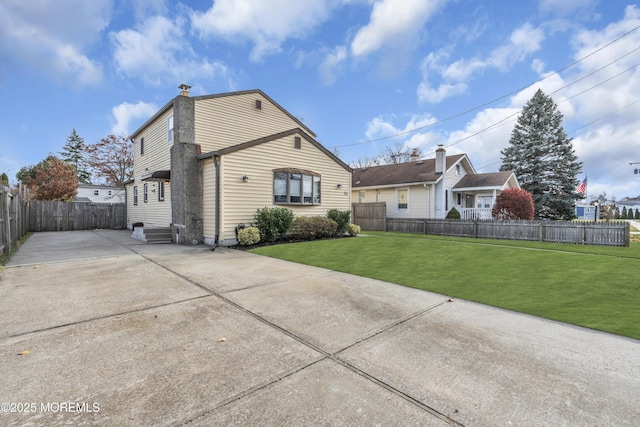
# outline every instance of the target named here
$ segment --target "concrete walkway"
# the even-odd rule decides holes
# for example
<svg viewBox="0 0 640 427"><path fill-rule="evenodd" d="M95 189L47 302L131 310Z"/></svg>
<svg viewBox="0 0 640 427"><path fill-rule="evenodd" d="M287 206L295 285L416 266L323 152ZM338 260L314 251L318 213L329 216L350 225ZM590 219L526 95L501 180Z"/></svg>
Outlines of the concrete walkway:
<svg viewBox="0 0 640 427"><path fill-rule="evenodd" d="M640 341L633 340L524 315L401 286L226 249L145 244L132 239L127 231L36 233L22 246L0 277L0 426L98 425L121 426L193 425L292 426L312 425L467 426L560 426L636 426L640 417Z"/></svg>

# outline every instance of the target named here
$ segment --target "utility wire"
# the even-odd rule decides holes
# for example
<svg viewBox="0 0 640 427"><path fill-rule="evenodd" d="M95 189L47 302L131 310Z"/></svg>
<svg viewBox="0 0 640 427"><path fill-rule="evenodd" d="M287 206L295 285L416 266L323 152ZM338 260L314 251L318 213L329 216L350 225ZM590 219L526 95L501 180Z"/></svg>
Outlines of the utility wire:
<svg viewBox="0 0 640 427"><path fill-rule="evenodd" d="M640 26L637 26L632 29L599 48L575 61L531 83L514 90L506 94L472 108L424 126L401 132L388 136L354 143L331 146L327 148L335 148L360 145L385 140L408 134L439 125L446 122L465 115L483 108L517 93L537 83L541 82L570 68L585 60L639 29ZM634 51L640 49L640 47L619 58L621 59Z"/></svg>

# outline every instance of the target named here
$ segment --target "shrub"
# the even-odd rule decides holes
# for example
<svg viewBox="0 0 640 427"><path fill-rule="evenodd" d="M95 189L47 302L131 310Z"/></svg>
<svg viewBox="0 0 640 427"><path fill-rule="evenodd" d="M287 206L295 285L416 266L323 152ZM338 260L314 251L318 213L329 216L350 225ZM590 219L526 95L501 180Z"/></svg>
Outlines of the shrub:
<svg viewBox="0 0 640 427"><path fill-rule="evenodd" d="M312 240L326 238L335 236L337 224L334 220L325 217L313 216L299 216L294 221L289 236L292 240Z"/></svg>
<svg viewBox="0 0 640 427"><path fill-rule="evenodd" d="M291 227L294 219L294 214L289 208L269 208L265 207L265 208L257 210L254 216L255 224L259 231L263 242L272 242L283 239Z"/></svg>
<svg viewBox="0 0 640 427"><path fill-rule="evenodd" d="M347 230L350 223L350 210L342 211L335 209L331 209L327 211L326 217L336 222L337 226L336 233L337 236L342 236Z"/></svg>
<svg viewBox="0 0 640 427"><path fill-rule="evenodd" d="M461 217L460 213L456 208L452 208L448 213L446 216L446 219L460 219Z"/></svg>
<svg viewBox="0 0 640 427"><path fill-rule="evenodd" d="M492 215L495 219L508 220L534 220L534 203L533 201L532 194L522 189L511 188L503 190L497 197L496 201L492 209Z"/></svg>
<svg viewBox="0 0 640 427"><path fill-rule="evenodd" d="M258 227L247 227L238 231L238 244L245 246L248 245L254 245L260 242L260 233Z"/></svg>
<svg viewBox="0 0 640 427"><path fill-rule="evenodd" d="M348 231L349 236L355 236L361 232L361 228L359 225L353 224L349 224L348 228L347 232Z"/></svg>

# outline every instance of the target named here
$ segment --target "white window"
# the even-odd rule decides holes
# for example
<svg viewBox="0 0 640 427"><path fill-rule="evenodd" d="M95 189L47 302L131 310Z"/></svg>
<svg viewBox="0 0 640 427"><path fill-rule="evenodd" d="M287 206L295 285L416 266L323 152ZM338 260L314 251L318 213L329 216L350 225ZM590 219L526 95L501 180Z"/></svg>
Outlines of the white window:
<svg viewBox="0 0 640 427"><path fill-rule="evenodd" d="M112 190L108 190L108 196L111 196L112 194Z"/></svg>
<svg viewBox="0 0 640 427"><path fill-rule="evenodd" d="M366 191L359 191L358 194L358 202L361 203L365 203L366 201Z"/></svg>
<svg viewBox="0 0 640 427"><path fill-rule="evenodd" d="M164 182L159 182L158 185L158 201L164 201L164 195L165 191Z"/></svg>
<svg viewBox="0 0 640 427"><path fill-rule="evenodd" d="M148 184L145 183L143 187L143 199L144 203L147 203L148 201Z"/></svg>
<svg viewBox="0 0 640 427"><path fill-rule="evenodd" d="M477 197L477 208L491 208L491 203L492 197L490 196L483 196L481 195Z"/></svg>
<svg viewBox="0 0 640 427"><path fill-rule="evenodd" d="M94 191L93 189L93 195L95 196L99 196L99 190L95 189Z"/></svg>
<svg viewBox="0 0 640 427"><path fill-rule="evenodd" d="M407 189L399 189L396 191L397 207L397 212L408 212L409 210L409 201L408 203L409 190Z"/></svg>
<svg viewBox="0 0 640 427"><path fill-rule="evenodd" d="M320 176L303 173L282 171L274 171L274 203L279 204L320 204L321 199L320 194L321 183Z"/></svg>
<svg viewBox="0 0 640 427"><path fill-rule="evenodd" d="M134 205L138 205L138 188L139 187L135 186L133 188L133 203Z"/></svg>
<svg viewBox="0 0 640 427"><path fill-rule="evenodd" d="M167 136L167 140L169 144L173 143L174 137L174 131L173 133L174 127L174 122L173 115L170 115L167 119L167 128L168 132Z"/></svg>
<svg viewBox="0 0 640 427"><path fill-rule="evenodd" d="M456 164L456 168L455 173L456 176L460 176L461 171L461 167L460 164Z"/></svg>

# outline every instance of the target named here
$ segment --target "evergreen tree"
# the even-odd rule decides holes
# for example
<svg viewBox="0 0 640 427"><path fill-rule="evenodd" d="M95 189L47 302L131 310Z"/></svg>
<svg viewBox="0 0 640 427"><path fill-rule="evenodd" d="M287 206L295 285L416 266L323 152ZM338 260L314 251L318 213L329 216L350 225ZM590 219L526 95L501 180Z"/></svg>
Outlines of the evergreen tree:
<svg viewBox="0 0 640 427"><path fill-rule="evenodd" d="M625 205L622 210L622 212L620 218L622 219L626 219L627 217L627 209Z"/></svg>
<svg viewBox="0 0 640 427"><path fill-rule="evenodd" d="M91 173L85 169L84 150L85 146L84 139L79 136L74 128L71 133L67 138L66 143L60 153L62 160L72 166L76 171L78 182L87 184L90 183Z"/></svg>
<svg viewBox="0 0 640 427"><path fill-rule="evenodd" d="M638 220L639 218L640 220L640 210L637 208L636 207L634 219Z"/></svg>
<svg viewBox="0 0 640 427"><path fill-rule="evenodd" d="M535 207L535 217L539 219L566 220L575 218L574 206L576 201L585 197L575 191L578 182L577 175L581 172L582 166L573 149L571 139L567 137L562 124L562 116L552 98L544 94L539 88L532 98L528 101L518 119L507 147L502 152L502 171L513 170L519 180L521 187L532 195Z"/></svg>

